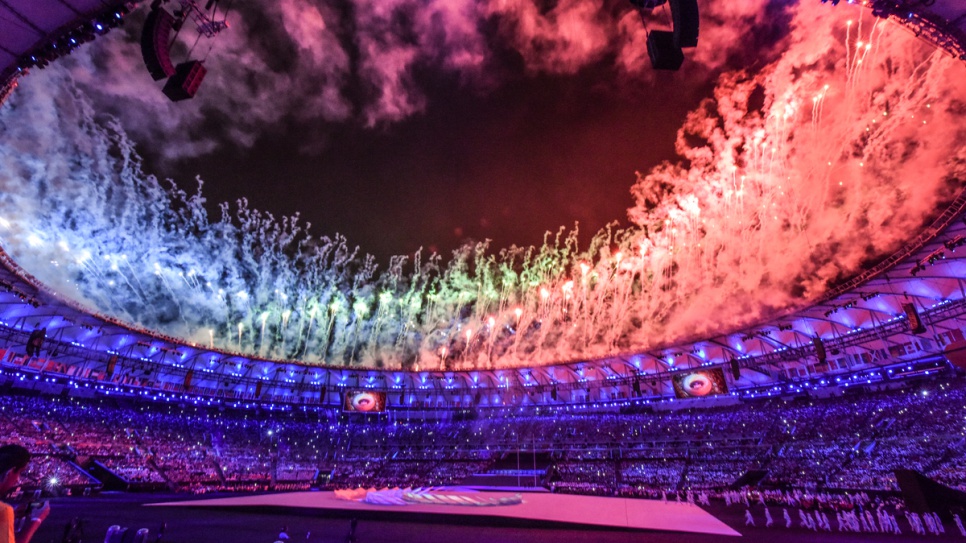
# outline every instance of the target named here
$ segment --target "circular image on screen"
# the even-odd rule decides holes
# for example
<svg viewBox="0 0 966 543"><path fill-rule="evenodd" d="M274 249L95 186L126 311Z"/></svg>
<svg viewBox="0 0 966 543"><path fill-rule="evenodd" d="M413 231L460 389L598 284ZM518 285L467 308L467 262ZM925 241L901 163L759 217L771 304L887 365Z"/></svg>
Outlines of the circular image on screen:
<svg viewBox="0 0 966 543"><path fill-rule="evenodd" d="M355 394L350 400L350 404L353 410L366 412L378 409L378 400L374 394L366 392L361 392Z"/></svg>
<svg viewBox="0 0 966 543"><path fill-rule="evenodd" d="M682 382L683 388L688 396L697 396L695 397L705 396L712 392L714 387L712 380L708 376L703 373L695 373L685 377Z"/></svg>

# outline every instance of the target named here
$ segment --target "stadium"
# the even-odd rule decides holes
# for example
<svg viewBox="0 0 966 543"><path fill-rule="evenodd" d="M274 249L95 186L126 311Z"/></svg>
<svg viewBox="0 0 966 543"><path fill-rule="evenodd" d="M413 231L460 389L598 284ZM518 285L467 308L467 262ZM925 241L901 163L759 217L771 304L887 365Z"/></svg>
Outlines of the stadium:
<svg viewBox="0 0 966 543"><path fill-rule="evenodd" d="M188 541L203 537L248 542L302 537L309 541L710 541L728 537L796 541L966 537L961 518L966 510L966 241L966 8L954 1L764 2L763 14L785 21L769 52L747 66L698 40L726 42L740 28L765 34L763 20L700 2L561 2L539 8L546 21L589 6L615 15L623 50L652 71L700 72L709 91L676 134L679 162L637 174L629 227L605 226L588 241L576 228L545 235L543 246L492 251L488 242L465 242L444 259L431 252L391 258L384 271L340 237L313 238L295 217L276 218L245 203L215 221L199 190L195 196L145 173L136 126L138 93L154 90L165 104L151 128L173 148L203 156L205 134L186 129L192 98L218 109L236 65L251 61L236 41L198 60L181 24L213 43L238 28L219 2L155 2L149 6L110 0L0 1L0 411L3 443L25 446L31 460L10 500L28 518L30 504L50 499L51 511L33 541ZM355 109L366 124L393 123L410 102L387 103L384 94ZM521 55L545 69L555 50L547 45ZM391 62L359 44L360 65ZM420 10L402 2L393 16L421 21ZM301 104L331 122L341 114L320 104ZM134 72L165 87L125 87ZM252 124L287 121L252 108ZM510 19L508 12L487 11L483 21ZM648 84L687 85L682 76Z"/></svg>

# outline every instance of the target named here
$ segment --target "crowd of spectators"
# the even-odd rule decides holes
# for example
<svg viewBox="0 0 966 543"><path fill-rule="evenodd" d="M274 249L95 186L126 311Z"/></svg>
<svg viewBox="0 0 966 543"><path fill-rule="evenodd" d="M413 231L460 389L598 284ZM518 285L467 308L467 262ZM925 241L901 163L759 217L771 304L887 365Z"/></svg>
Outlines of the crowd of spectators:
<svg viewBox="0 0 966 543"><path fill-rule="evenodd" d="M59 456L45 455L32 455L31 462L21 476L22 480L31 486L41 487L72 486L81 486L95 484L94 480L82 470L77 469L67 460Z"/></svg>
<svg viewBox="0 0 966 543"><path fill-rule="evenodd" d="M685 491L721 491L751 472L762 474L751 483L759 487L816 491L897 490L893 469L910 467L953 487L966 488L966 381L956 378L895 390L859 393L822 399L806 397L774 398L709 409L580 413L513 409L479 409L475 416L438 420L363 417L307 408L281 412L266 408L236 409L109 397L81 398L9 394L0 397L0 429L9 440L27 447L35 458L26 479L39 485L54 478L60 485L79 486L97 484L87 473L99 467L131 486L159 484L191 492L277 488L413 487L458 484L472 474L484 473L509 451L530 451L546 457L544 484L559 492L636 495Z"/></svg>

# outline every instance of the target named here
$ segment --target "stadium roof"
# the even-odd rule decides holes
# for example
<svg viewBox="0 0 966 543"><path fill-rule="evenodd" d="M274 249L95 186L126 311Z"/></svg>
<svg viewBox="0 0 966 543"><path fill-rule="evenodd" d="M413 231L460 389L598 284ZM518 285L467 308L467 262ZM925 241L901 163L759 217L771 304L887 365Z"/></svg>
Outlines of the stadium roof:
<svg viewBox="0 0 966 543"><path fill-rule="evenodd" d="M116 0L0 0L0 81L4 81L17 70L18 65L26 55L39 51L63 35L88 23L112 10L129 3Z"/></svg>

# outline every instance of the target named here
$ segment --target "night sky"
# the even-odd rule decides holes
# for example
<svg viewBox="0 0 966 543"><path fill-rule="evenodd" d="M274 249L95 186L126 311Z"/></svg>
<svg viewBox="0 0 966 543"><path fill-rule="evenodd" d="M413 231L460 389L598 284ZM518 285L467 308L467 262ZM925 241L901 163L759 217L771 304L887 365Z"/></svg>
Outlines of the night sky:
<svg viewBox="0 0 966 543"><path fill-rule="evenodd" d="M710 89L711 84L685 69L679 73L647 71L632 75L615 70L613 55L606 55L570 74L532 73L518 53L504 50L489 61L488 72L498 73L496 84L472 85L453 72L417 65L414 78L425 99L425 109L400 120L368 127L357 116L339 121L304 120L294 113L263 129L250 147L223 138L214 152L185 159L159 159L152 142L139 147L147 159L147 170L172 178L191 191L195 174L205 179L204 192L213 211L219 202L248 197L251 206L281 216L299 212L315 236L345 235L350 243L386 262L392 254L411 254L421 247L445 255L465 241L491 239L493 249L519 245L540 245L545 232L579 223L583 242L612 220L625 225L636 171L646 172L661 161L674 159L674 137L685 116ZM294 67L276 75L279 79L301 77ZM179 108L202 108L197 100L174 105ZM208 101L221 89L201 87ZM263 53L268 56L281 54L277 47ZM349 87L349 100L359 103Z"/></svg>
<svg viewBox="0 0 966 543"><path fill-rule="evenodd" d="M448 252L467 239L492 239L494 247L539 244L545 231L578 222L585 239L612 220L625 224L636 170L645 170L673 155L674 133L686 111L695 105L695 90L681 88L670 76L664 88L646 88L617 95L589 73L574 79L545 77L518 81L488 96L459 93L459 88L437 88L440 100L433 100L425 113L387 127L368 129L356 126L333 126L330 141L320 153L310 155L299 151L300 126L292 126L283 136L262 137L252 149L226 148L212 156L183 162L171 172L183 180L198 172L206 182L204 190L211 202L230 201L247 196L254 206L279 215L300 211L318 236L340 231L354 244L382 259L423 248Z"/></svg>

